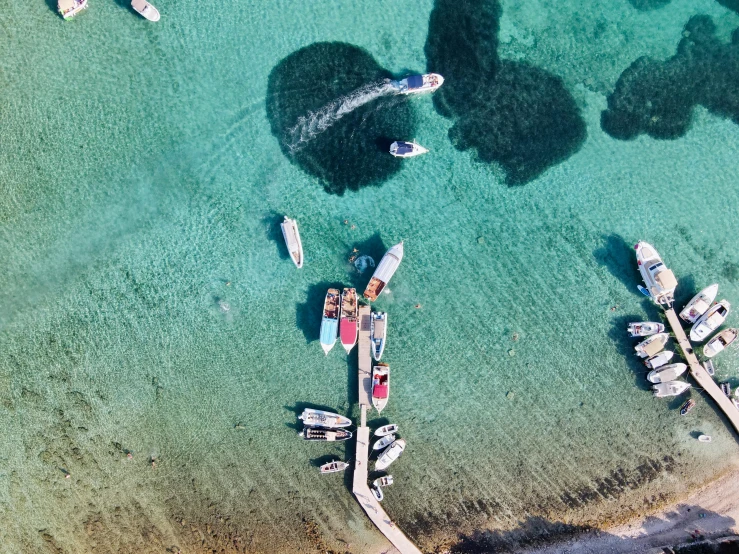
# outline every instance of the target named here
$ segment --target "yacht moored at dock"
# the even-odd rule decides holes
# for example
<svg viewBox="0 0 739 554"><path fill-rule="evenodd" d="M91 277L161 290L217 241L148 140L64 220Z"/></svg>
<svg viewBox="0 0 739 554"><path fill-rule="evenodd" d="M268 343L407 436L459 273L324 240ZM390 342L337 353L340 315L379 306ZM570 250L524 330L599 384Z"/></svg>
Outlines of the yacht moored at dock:
<svg viewBox="0 0 739 554"><path fill-rule="evenodd" d="M384 470L392 464L402 453L406 447L406 443L404 439L398 439L383 451L381 455L378 458L375 464L375 470L380 471Z"/></svg>
<svg viewBox="0 0 739 554"><path fill-rule="evenodd" d="M382 292L398 268L403 257L404 251L402 241L389 249L385 254L377 266L373 275L363 294L365 298L371 301L375 301Z"/></svg>
<svg viewBox="0 0 739 554"><path fill-rule="evenodd" d="M389 377L390 369L388 364L384 363L379 363L373 367L372 380L372 404L377 409L378 413L382 411L387 404L389 396Z"/></svg>
<svg viewBox="0 0 739 554"><path fill-rule="evenodd" d="M665 328L663 324L655 322L633 322L628 324L627 329L631 337L644 337L663 332Z"/></svg>
<svg viewBox="0 0 739 554"><path fill-rule="evenodd" d="M689 323L693 323L708 310L718 294L719 284L712 284L702 290L688 302L684 308L679 314L680 318Z"/></svg>
<svg viewBox="0 0 739 554"><path fill-rule="evenodd" d="M380 361L385 348L387 325L387 314L384 312L373 312L371 316L371 327L370 336L372 356L375 361Z"/></svg>
<svg viewBox="0 0 739 554"><path fill-rule="evenodd" d="M718 354L734 342L739 334L739 329L731 328L723 331L713 338L704 346L703 351L704 356L710 358Z"/></svg>
<svg viewBox="0 0 739 554"><path fill-rule="evenodd" d="M160 17L159 11L151 4L145 0L132 0L131 5L133 9L145 18L150 21L155 22L159 21Z"/></svg>
<svg viewBox="0 0 739 554"><path fill-rule="evenodd" d="M58 10L64 20L70 19L77 15L88 7L88 0L58 0Z"/></svg>
<svg viewBox="0 0 739 554"><path fill-rule="evenodd" d="M666 364L671 360L675 353L671 351L662 351L646 360L644 363L647 368L652 369L656 369Z"/></svg>
<svg viewBox="0 0 739 554"><path fill-rule="evenodd" d="M303 248L298 228L297 221L286 216L281 224L280 223L283 236L290 256L297 268L302 268L304 259L303 256Z"/></svg>
<svg viewBox="0 0 739 554"><path fill-rule="evenodd" d="M352 438L352 433L344 429L326 429L314 427L304 427L304 429L298 434L306 440L313 441L325 441L329 442L344 441Z"/></svg>
<svg viewBox="0 0 739 554"><path fill-rule="evenodd" d="M375 436L380 437L392 434L398 432L399 426L396 424L388 424L377 429L374 433Z"/></svg>
<svg viewBox="0 0 739 554"><path fill-rule="evenodd" d="M635 246L638 267L647 290L650 296L655 303L667 306L671 305L674 300L674 292L677 286L677 281L672 271L665 266L661 258L655 249L648 243L640 240Z"/></svg>
<svg viewBox="0 0 739 554"><path fill-rule="evenodd" d="M340 472L345 470L349 467L348 463L341 461L335 460L320 466L320 471L322 474L326 474Z"/></svg>
<svg viewBox="0 0 739 554"><path fill-rule="evenodd" d="M352 288L344 288L341 297L341 311L339 323L339 334L342 345L348 354L356 344L358 333L358 306L356 289Z"/></svg>
<svg viewBox="0 0 739 554"><path fill-rule="evenodd" d="M301 419L306 426L315 426L329 428L340 428L352 425L352 420L339 414L316 409L306 408L298 418Z"/></svg>
<svg viewBox="0 0 739 554"><path fill-rule="evenodd" d="M391 144L389 152L395 157L408 158L417 156L430 152L425 148L417 143L406 141L396 141Z"/></svg>
<svg viewBox="0 0 739 554"><path fill-rule="evenodd" d="M413 94L433 92L439 88L444 83L444 79L440 74L430 73L429 74L413 75L397 81L390 81L390 85L394 87L399 94Z"/></svg>
<svg viewBox="0 0 739 554"><path fill-rule="evenodd" d="M653 385L652 389L655 397L668 397L681 395L689 389L692 386L686 382L680 381L669 381Z"/></svg>
<svg viewBox="0 0 739 554"><path fill-rule="evenodd" d="M325 299L320 331L320 343L326 355L334 347L337 337L338 324L340 312L340 294L338 289L328 289Z"/></svg>
<svg viewBox="0 0 739 554"><path fill-rule="evenodd" d="M692 328L689 335L691 341L698 342L703 341L724 322L730 311L730 303L726 300L722 300L710 308L698 319Z"/></svg>
<svg viewBox="0 0 739 554"><path fill-rule="evenodd" d="M683 363L677 363L675 364L665 365L650 372L647 377L648 381L655 384L673 381L683 374L687 369L687 365Z"/></svg>
<svg viewBox="0 0 739 554"><path fill-rule="evenodd" d="M649 337L635 346L635 350L638 356L644 358L651 358L656 354L663 350L669 338L669 333L659 333Z"/></svg>

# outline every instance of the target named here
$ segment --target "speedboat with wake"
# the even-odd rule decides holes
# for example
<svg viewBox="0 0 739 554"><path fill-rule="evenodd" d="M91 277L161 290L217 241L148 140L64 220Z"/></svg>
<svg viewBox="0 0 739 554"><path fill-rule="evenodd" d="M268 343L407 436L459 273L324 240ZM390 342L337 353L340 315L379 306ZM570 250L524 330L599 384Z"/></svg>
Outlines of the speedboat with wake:
<svg viewBox="0 0 739 554"><path fill-rule="evenodd" d="M681 381L669 381L653 385L652 389L655 397L668 397L681 395L688 390L691 386L689 383Z"/></svg>
<svg viewBox="0 0 739 554"><path fill-rule="evenodd" d="M710 308L696 322L690 332L690 340L696 342L701 342L704 340L724 322L728 315L730 310L730 303L726 300L722 300Z"/></svg>
<svg viewBox="0 0 739 554"><path fill-rule="evenodd" d="M297 268L303 268L303 248L298 228L297 221L286 216L281 224L282 233L291 258Z"/></svg>
<svg viewBox="0 0 739 554"><path fill-rule="evenodd" d="M663 332L665 328L664 324L653 322L633 322L628 324L627 329L631 337L637 337L648 336Z"/></svg>
<svg viewBox="0 0 739 554"><path fill-rule="evenodd" d="M395 157L408 158L428 153L429 150L416 143L404 141L396 141L391 144L389 152Z"/></svg>
<svg viewBox="0 0 739 554"><path fill-rule="evenodd" d="M670 305L674 302L674 292L677 286L677 281L672 271L665 266L661 258L653 246L643 241L639 241L635 246L637 261L642 278L646 286L646 289L640 288L646 294L657 304Z"/></svg>
<svg viewBox="0 0 739 554"><path fill-rule="evenodd" d="M328 289L325 299L320 331L320 343L326 355L334 347L337 337L338 324L340 312L340 294L338 289Z"/></svg>
<svg viewBox="0 0 739 554"><path fill-rule="evenodd" d="M58 0L58 10L65 21L77 15L88 7L88 0Z"/></svg>
<svg viewBox="0 0 739 554"><path fill-rule="evenodd" d="M392 434L398 432L399 428L398 424L388 424L377 429L374 433L375 436L380 437Z"/></svg>
<svg viewBox="0 0 739 554"><path fill-rule="evenodd" d="M662 383L675 380L687 370L687 365L683 363L677 363L675 364L665 365L650 372L647 377L648 381L655 384Z"/></svg>
<svg viewBox="0 0 739 554"><path fill-rule="evenodd" d="M371 324L370 339L372 355L375 361L379 361L381 358L385 347L387 323L387 314L384 312L373 312L371 316Z"/></svg>
<svg viewBox="0 0 739 554"><path fill-rule="evenodd" d="M398 439L385 449L378 458L375 464L375 470L380 471L384 470L391 465L394 461L398 459L406 447L406 443L404 439Z"/></svg>
<svg viewBox="0 0 739 554"><path fill-rule="evenodd" d="M704 356L711 358L719 353L734 342L739 334L739 329L731 328L723 331L713 338L704 346L703 351Z"/></svg>
<svg viewBox="0 0 739 554"><path fill-rule="evenodd" d="M372 380L372 404L377 409L378 413L382 411L387 404L389 396L389 377L390 369L388 364L384 363L379 363L373 367Z"/></svg>
<svg viewBox="0 0 739 554"><path fill-rule="evenodd" d="M413 75L397 81L390 81L390 85L400 94L413 94L433 92L439 88L444 83L444 79L441 75L433 73L419 75Z"/></svg>
<svg viewBox="0 0 739 554"><path fill-rule="evenodd" d="M656 369L666 364L671 360L675 353L671 351L662 351L648 359L644 363L647 368L652 369Z"/></svg>
<svg viewBox="0 0 739 554"><path fill-rule="evenodd" d="M358 333L358 306L356 289L352 288L344 288L341 297L341 312L339 324L339 334L342 346L348 354L356 344Z"/></svg>
<svg viewBox="0 0 739 554"><path fill-rule="evenodd" d="M352 433L344 429L327 429L312 427L304 427L304 429L298 434L306 440L313 441L325 441L329 442L344 441L352 438Z"/></svg>
<svg viewBox="0 0 739 554"><path fill-rule="evenodd" d="M297 418L301 419L306 426L315 426L329 428L340 428L352 425L352 420L339 414L310 408L305 408L302 414Z"/></svg>
<svg viewBox="0 0 739 554"><path fill-rule="evenodd" d="M659 333L649 337L635 346L635 350L638 356L644 358L650 358L662 350L663 350L669 338L669 333Z"/></svg>
<svg viewBox="0 0 739 554"><path fill-rule="evenodd" d="M382 292L396 271L403 257L403 243L402 241L389 249L385 254L377 266L373 275L363 294L366 299L370 301L375 301Z"/></svg>
<svg viewBox="0 0 739 554"><path fill-rule="evenodd" d="M155 22L159 21L160 17L159 11L151 4L145 0L132 0L131 5L133 9L145 18L150 21Z"/></svg>
<svg viewBox="0 0 739 554"><path fill-rule="evenodd" d="M345 470L349 467L348 463L341 461L335 460L320 466L320 473L325 474L340 472Z"/></svg>
<svg viewBox="0 0 739 554"><path fill-rule="evenodd" d="M693 323L708 310L716 298L719 286L718 284L712 284L702 290L688 302L684 308L679 314L680 318L689 323Z"/></svg>

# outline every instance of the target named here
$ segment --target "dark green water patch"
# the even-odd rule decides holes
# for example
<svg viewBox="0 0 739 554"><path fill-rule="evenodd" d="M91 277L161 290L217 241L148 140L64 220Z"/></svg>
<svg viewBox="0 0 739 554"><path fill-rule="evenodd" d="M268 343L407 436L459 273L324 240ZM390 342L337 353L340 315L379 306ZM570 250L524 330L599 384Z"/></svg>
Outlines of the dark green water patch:
<svg viewBox="0 0 739 554"><path fill-rule="evenodd" d="M649 11L661 8L669 4L671 0L629 0L629 2L632 6L638 10L643 11Z"/></svg>
<svg viewBox="0 0 739 554"><path fill-rule="evenodd" d="M346 43L324 42L310 45L291 54L278 63L269 75L266 108L272 133L278 140L283 154L306 172L318 178L327 192L336 194L370 185L379 185L401 168L401 161L388 154L389 145L396 139L409 139L414 136L415 128L413 113L406 98L389 94L386 80L393 76L381 67L366 50Z"/></svg>
<svg viewBox="0 0 739 554"><path fill-rule="evenodd" d="M455 121L448 135L458 150L475 149L479 160L486 163L498 162L506 172L506 182L510 185L522 185L534 179L550 167L566 159L579 150L586 136L585 125L575 101L560 78L542 69L523 63L500 59L497 53L499 22L502 12L498 0L473 0L462 4L449 0L437 0L430 17L428 38L425 47L429 70L445 76L445 83L434 96L434 106L440 114Z"/></svg>
<svg viewBox="0 0 739 554"><path fill-rule="evenodd" d="M731 43L725 45L715 37L715 25L709 16L699 15L691 18L685 27L683 38L678 45L676 54L668 60L656 61L647 57L639 58L620 75L614 91L608 98L608 108L602 113L601 122L603 130L616 139L632 140L644 132L655 139L675 139L681 137L689 130L695 105L702 105L712 113L739 124L739 29L734 31Z"/></svg>

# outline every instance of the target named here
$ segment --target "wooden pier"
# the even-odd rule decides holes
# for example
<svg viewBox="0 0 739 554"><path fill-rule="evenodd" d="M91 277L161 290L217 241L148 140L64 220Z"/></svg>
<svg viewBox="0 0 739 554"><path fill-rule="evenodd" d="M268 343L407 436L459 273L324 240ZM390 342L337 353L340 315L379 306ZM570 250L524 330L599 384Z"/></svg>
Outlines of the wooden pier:
<svg viewBox="0 0 739 554"><path fill-rule="evenodd" d="M673 308L665 309L665 314L684 356L689 365L691 375L700 386L710 395L732 424L738 434L739 432L739 410L733 403L730 398L725 395L718 385L699 362L696 356L679 319Z"/></svg>
<svg viewBox="0 0 739 554"><path fill-rule="evenodd" d="M352 492L370 519L401 554L421 554L420 550L398 529L373 495L368 484L369 467L369 448L371 439L370 430L366 424L367 410L371 408L371 383L372 361L370 345L371 311L370 306L359 306L359 326L358 349L359 362L358 367L360 418L361 423L356 432L356 450Z"/></svg>

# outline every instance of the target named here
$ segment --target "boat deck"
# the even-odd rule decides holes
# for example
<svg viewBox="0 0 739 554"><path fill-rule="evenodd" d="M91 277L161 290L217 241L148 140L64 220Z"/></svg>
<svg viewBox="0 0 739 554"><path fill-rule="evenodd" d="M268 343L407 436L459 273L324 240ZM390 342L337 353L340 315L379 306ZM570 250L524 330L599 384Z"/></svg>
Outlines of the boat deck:
<svg viewBox="0 0 739 554"><path fill-rule="evenodd" d="M739 410L733 403L730 398L725 395L718 385L703 366L699 362L693 350L693 347L688 338L676 313L673 308L665 309L665 314L685 358L690 368L691 375L695 380L713 399L729 420L739 434Z"/></svg>
<svg viewBox="0 0 739 554"><path fill-rule="evenodd" d="M372 362L370 346L370 319L371 311L369 306L359 306L359 346L358 350L359 362L359 382L360 426L356 432L356 451L352 491L360 505L374 524L401 554L421 554L420 550L398 529L373 495L368 484L369 465L370 429L366 424L367 411L371 406L371 372Z"/></svg>

